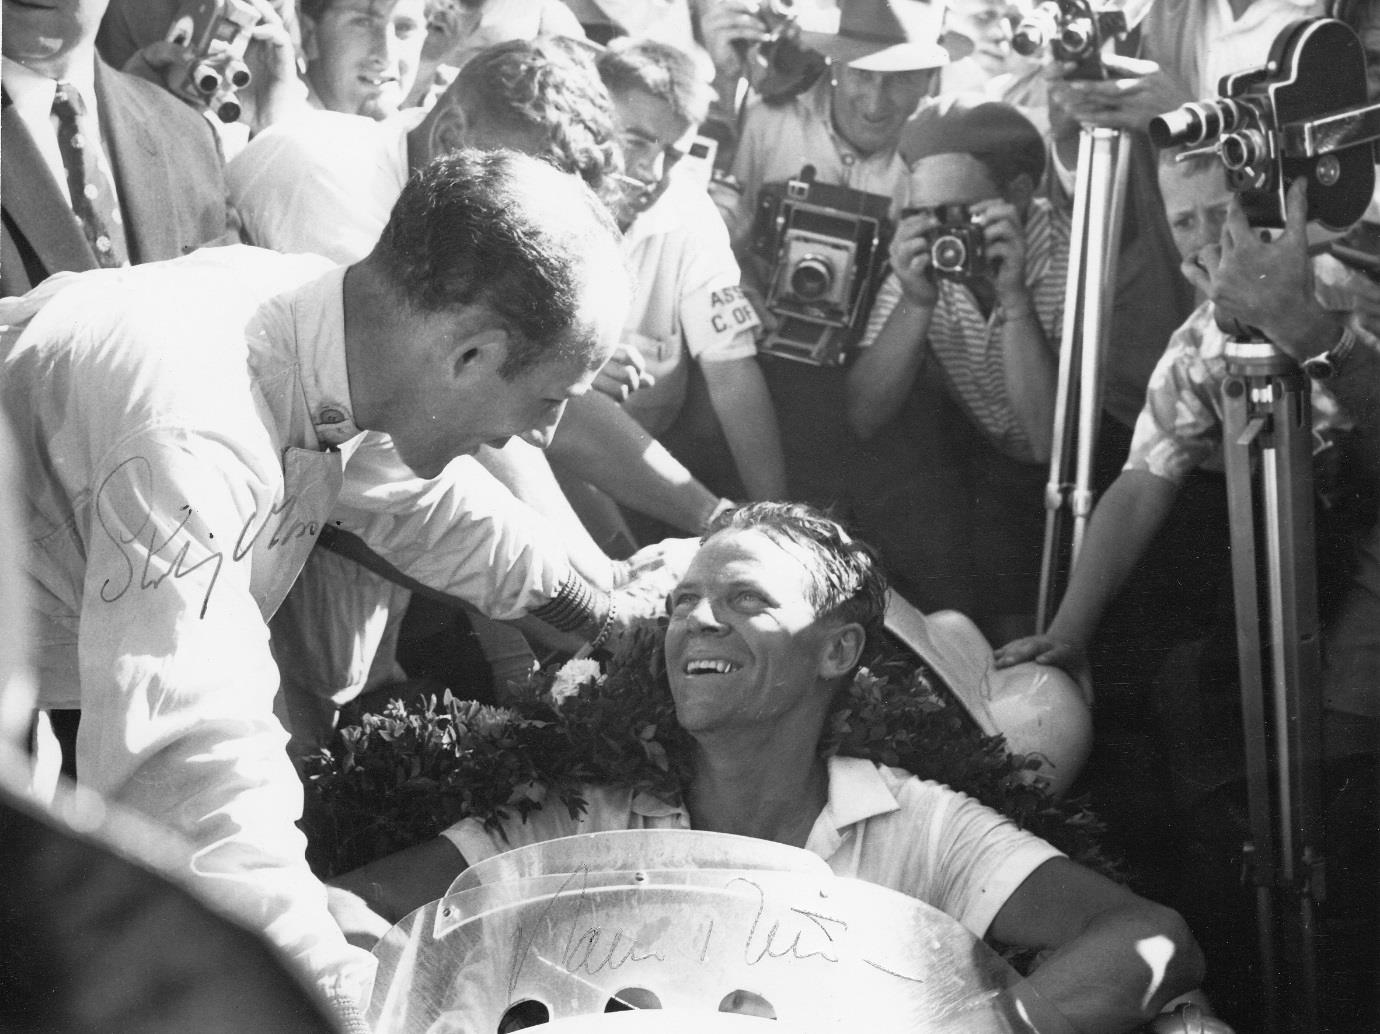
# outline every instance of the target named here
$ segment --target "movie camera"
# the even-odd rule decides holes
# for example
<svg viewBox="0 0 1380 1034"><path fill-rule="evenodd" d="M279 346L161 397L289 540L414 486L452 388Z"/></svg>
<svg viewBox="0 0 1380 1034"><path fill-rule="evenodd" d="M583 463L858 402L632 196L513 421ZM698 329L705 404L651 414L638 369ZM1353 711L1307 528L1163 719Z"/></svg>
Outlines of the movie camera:
<svg viewBox="0 0 1380 1034"><path fill-rule="evenodd" d="M253 5L242 0L185 0L169 28L166 39L190 51L190 56L181 67L172 84L174 91L198 103L206 105L222 122L231 123L239 118L242 109L235 92L248 86L251 80L251 71L243 59L254 29L262 18Z"/></svg>
<svg viewBox="0 0 1380 1034"><path fill-rule="evenodd" d="M754 66L749 76L758 95L766 102L773 103L802 93L812 85L824 71L826 62L823 56L801 47L796 0L760 0L756 13L766 32L766 38L752 45L740 41L735 44L744 61Z"/></svg>
<svg viewBox="0 0 1380 1034"><path fill-rule="evenodd" d="M1230 336L1223 349L1222 440L1227 481L1248 812L1251 833L1243 849L1246 875L1255 888L1261 988L1267 1030L1322 1030L1328 973L1321 948L1326 942L1326 832L1322 790L1323 682L1316 577L1311 380L1336 372L1326 351L1301 365L1256 330L1219 314L1218 321ZM1268 230L1285 227L1287 191L1300 178L1306 183L1308 220L1339 233L1361 218L1373 195L1375 138L1380 137L1380 105L1367 104L1366 62L1360 40L1345 22L1320 18L1294 22L1278 34L1263 67L1222 77L1218 98L1187 104L1151 121L1150 136L1158 147L1188 146L1184 154L1216 154L1226 168L1228 181L1252 226Z"/></svg>
<svg viewBox="0 0 1380 1034"><path fill-rule="evenodd" d="M1105 79L1108 75L1101 59L1106 44L1125 35L1140 19L1149 5L1145 0L1132 0L1128 4L1097 3L1092 0L1043 0L1016 28L1012 42L1013 50L1024 56L1033 56L1047 45L1058 62L1073 62L1077 67L1065 77L1072 79Z"/></svg>
<svg viewBox="0 0 1380 1034"><path fill-rule="evenodd" d="M1236 193L1252 226L1283 228L1287 190L1300 177L1307 181L1308 217L1330 231L1341 232L1360 219L1370 201L1374 185L1374 140L1380 136L1380 105L1367 104L1365 56L1357 35L1345 23L1329 19L1311 19L1288 26L1275 40L1265 66L1223 77L1217 98L1187 104L1152 120L1148 131L1157 147L1188 146L1186 154L1215 153L1226 168L1229 187Z"/></svg>
<svg viewBox="0 0 1380 1034"><path fill-rule="evenodd" d="M987 275L989 268L986 257L984 229L967 204L949 203L930 207L909 207L902 211L902 218L918 214L932 214L939 224L924 232L930 257L930 268L938 276L956 280L970 280Z"/></svg>
<svg viewBox="0 0 1380 1034"><path fill-rule="evenodd" d="M762 352L816 365L841 363L843 350L859 336L885 260L891 231L888 220L889 197L814 182L815 169L807 164L796 179L762 187L753 226L751 253L771 270L766 304L780 322L759 347Z"/></svg>

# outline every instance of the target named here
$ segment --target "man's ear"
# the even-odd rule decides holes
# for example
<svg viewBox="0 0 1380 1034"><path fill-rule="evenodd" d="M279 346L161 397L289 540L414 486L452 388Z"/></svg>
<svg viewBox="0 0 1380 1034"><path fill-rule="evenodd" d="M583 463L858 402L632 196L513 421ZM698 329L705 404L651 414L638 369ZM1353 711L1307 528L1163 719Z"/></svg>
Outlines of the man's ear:
<svg viewBox="0 0 1380 1034"><path fill-rule="evenodd" d="M848 674L859 662L865 645L866 633L862 626L854 621L840 626L831 633L824 645L820 665L820 676L825 679L834 679Z"/></svg>
<svg viewBox="0 0 1380 1034"><path fill-rule="evenodd" d="M468 379L481 374L497 375L507 357L509 336L507 331L500 327L491 326L458 336L450 352L451 373L456 380Z"/></svg>
<svg viewBox="0 0 1380 1034"><path fill-rule="evenodd" d="M1021 213L1025 212L1036 193L1036 184L1033 177L1027 173L1020 173L1009 182L1003 192L1004 199Z"/></svg>
<svg viewBox="0 0 1380 1034"><path fill-rule="evenodd" d="M428 143L430 150L428 157L434 158L454 152L466 146L467 134L466 117L457 103L450 103L437 113L432 126Z"/></svg>
<svg viewBox="0 0 1380 1034"><path fill-rule="evenodd" d="M302 59L305 63L309 64L319 59L320 53L315 19L303 14L299 14L299 20L300 43Z"/></svg>

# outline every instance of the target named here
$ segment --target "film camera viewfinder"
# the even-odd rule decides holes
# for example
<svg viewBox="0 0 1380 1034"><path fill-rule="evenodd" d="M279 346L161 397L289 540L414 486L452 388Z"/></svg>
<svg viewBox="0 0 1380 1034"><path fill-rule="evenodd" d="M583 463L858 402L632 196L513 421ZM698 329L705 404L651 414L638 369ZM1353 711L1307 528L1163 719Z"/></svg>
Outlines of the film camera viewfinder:
<svg viewBox="0 0 1380 1034"><path fill-rule="evenodd" d="M1218 97L1191 103L1152 119L1148 131L1157 147L1185 146L1218 155L1226 169L1228 186L1237 195L1252 227L1283 228L1287 193L1296 178L1307 179L1308 219L1331 231L1343 231L1361 218L1370 200L1375 180L1373 142L1380 134L1380 106L1367 105L1365 57L1358 36L1345 22L1319 18L1295 22L1277 35L1265 66L1222 77Z"/></svg>
<svg viewBox="0 0 1380 1034"><path fill-rule="evenodd" d="M861 335L869 302L875 294L891 231L887 220L890 198L813 181L814 168L806 165L796 179L762 187L752 230L752 254L769 272L766 305L778 318L778 326L758 345L761 352L815 365L832 365L842 361L844 349Z"/></svg>
<svg viewBox="0 0 1380 1034"><path fill-rule="evenodd" d="M902 211L903 218L922 213L931 213L940 224L925 232L930 258L930 267L937 276L958 280L967 280L985 276L989 270L985 248L985 233L968 205L960 203L949 203L930 207L908 207Z"/></svg>
<svg viewBox="0 0 1380 1034"><path fill-rule="evenodd" d="M244 0L185 0L169 28L166 39L190 50L192 56L180 70L172 84L175 91L191 100L206 106L223 122L230 123L239 119L241 108L235 92L249 85L251 74L244 58L253 30L261 20L258 10Z"/></svg>

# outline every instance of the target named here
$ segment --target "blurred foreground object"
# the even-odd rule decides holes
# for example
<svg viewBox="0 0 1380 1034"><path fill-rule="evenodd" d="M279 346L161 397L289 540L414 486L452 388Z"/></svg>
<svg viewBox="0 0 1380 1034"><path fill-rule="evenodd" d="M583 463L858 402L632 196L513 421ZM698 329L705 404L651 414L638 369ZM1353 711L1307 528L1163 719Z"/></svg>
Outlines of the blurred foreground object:
<svg viewBox="0 0 1380 1034"><path fill-rule="evenodd" d="M125 1031L216 1034L243 1031L308 1033L365 1030L357 1016L344 1028L328 1018L327 1005L293 975L264 939L218 915L185 889L132 858L131 842L142 856L171 836L144 823L113 822L94 796L69 798L70 823L22 797L17 788L25 767L21 755L0 747L8 756L0 758L0 873L6 889L0 912L0 1028L8 1033L58 1031L79 1034ZM355 1009L348 1003L335 1002L343 1017Z"/></svg>

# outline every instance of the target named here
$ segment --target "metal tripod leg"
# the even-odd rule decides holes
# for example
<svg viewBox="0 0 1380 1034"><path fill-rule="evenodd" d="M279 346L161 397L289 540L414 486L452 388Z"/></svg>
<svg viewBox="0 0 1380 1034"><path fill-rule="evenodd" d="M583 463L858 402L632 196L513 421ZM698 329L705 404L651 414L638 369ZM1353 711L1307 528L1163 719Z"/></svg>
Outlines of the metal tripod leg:
<svg viewBox="0 0 1380 1034"><path fill-rule="evenodd" d="M1228 347L1228 379L1224 387L1224 441L1231 526L1232 559L1251 837L1245 853L1256 893L1263 998L1270 1032L1320 1029L1320 977L1317 955L1317 906L1324 897L1322 856L1320 647L1317 612L1311 464L1311 408L1306 380L1296 366L1266 342L1232 342ZM1252 472L1258 457L1260 490L1254 491Z"/></svg>
<svg viewBox="0 0 1380 1034"><path fill-rule="evenodd" d="M1073 203L1069 261L1056 391L1049 478L1045 490L1046 521L1036 618L1037 630L1044 631L1052 615L1063 532L1063 510L1068 504L1073 514L1072 560L1078 555L1092 506L1092 468L1100 409L1100 367L1109 331L1131 143L1125 131L1086 127L1081 131Z"/></svg>

